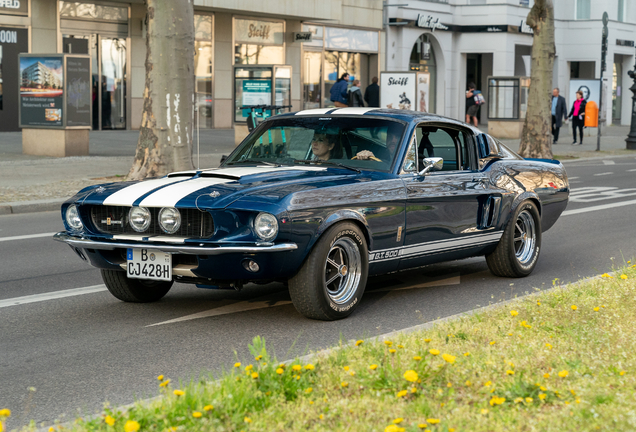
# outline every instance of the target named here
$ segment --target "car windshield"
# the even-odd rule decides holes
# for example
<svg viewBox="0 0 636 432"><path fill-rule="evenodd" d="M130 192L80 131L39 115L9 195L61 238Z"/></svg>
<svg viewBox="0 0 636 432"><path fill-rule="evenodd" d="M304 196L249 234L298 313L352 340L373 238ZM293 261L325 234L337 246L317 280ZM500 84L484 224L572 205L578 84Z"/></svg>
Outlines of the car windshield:
<svg viewBox="0 0 636 432"><path fill-rule="evenodd" d="M356 171L363 169L368 170L389 171L392 167L405 131L405 124L401 122L374 118L352 117L302 117L287 117L266 122L254 131L232 155L225 161L224 166L234 166L244 164L292 165L309 164L336 166L343 168L350 168Z"/></svg>

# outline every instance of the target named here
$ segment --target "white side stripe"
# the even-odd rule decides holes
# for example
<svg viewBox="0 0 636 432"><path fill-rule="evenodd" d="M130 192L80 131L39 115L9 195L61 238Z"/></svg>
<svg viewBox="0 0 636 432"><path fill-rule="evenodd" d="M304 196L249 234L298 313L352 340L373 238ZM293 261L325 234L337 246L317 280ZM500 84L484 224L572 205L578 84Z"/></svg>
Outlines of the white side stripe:
<svg viewBox="0 0 636 432"><path fill-rule="evenodd" d="M165 178L148 180L131 185L120 190L107 197L104 201L102 205L127 206L131 206L137 199L145 194L150 192L155 189L179 181L183 181L184 177L175 177L173 178Z"/></svg>

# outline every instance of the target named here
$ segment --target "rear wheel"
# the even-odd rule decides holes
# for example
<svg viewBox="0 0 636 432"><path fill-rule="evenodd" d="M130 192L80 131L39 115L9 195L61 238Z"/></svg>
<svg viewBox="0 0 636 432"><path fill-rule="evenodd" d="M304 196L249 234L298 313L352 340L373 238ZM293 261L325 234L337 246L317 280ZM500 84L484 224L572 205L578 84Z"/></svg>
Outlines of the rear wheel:
<svg viewBox="0 0 636 432"><path fill-rule="evenodd" d="M137 279L129 279L125 272L105 269L101 269L102 278L109 292L118 299L127 302L145 303L157 301L166 295L173 285L173 281L153 281Z"/></svg>
<svg viewBox="0 0 636 432"><path fill-rule="evenodd" d="M533 271L538 259L541 243L541 219L536 205L530 201L526 201L518 206L507 225L498 245L494 252L486 257L487 264L491 272L495 275L505 277L526 277Z"/></svg>
<svg viewBox="0 0 636 432"><path fill-rule="evenodd" d="M299 312L309 318L323 320L334 320L343 318L351 314L360 301L366 284L368 269L368 251L364 236L358 227L352 223L340 223L327 230L319 240L296 276L289 280L289 289L291 298L294 305Z"/></svg>

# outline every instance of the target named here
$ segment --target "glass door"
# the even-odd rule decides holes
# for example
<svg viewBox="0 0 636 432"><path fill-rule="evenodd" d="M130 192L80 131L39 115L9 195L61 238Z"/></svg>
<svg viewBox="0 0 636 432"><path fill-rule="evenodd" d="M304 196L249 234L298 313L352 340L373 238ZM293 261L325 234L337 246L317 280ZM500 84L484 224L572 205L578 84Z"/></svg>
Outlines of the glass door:
<svg viewBox="0 0 636 432"><path fill-rule="evenodd" d="M322 52L305 51L304 56L303 87L303 109L319 108L321 105L321 86L322 64Z"/></svg>
<svg viewBox="0 0 636 432"><path fill-rule="evenodd" d="M101 112L100 116L101 124L101 129L126 129L126 39L122 38L114 38L99 36L99 54L101 62L100 67L100 86Z"/></svg>

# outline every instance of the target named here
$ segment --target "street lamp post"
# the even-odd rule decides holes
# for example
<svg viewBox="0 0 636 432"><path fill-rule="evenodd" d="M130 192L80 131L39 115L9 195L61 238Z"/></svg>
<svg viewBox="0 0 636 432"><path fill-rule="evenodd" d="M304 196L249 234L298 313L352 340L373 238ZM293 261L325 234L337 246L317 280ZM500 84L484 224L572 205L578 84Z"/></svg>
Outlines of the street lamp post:
<svg viewBox="0 0 636 432"><path fill-rule="evenodd" d="M633 84L630 88L633 94L632 99L632 111L631 124L630 131L626 140L626 149L636 150L636 62L633 70L628 71L628 76L634 80Z"/></svg>

